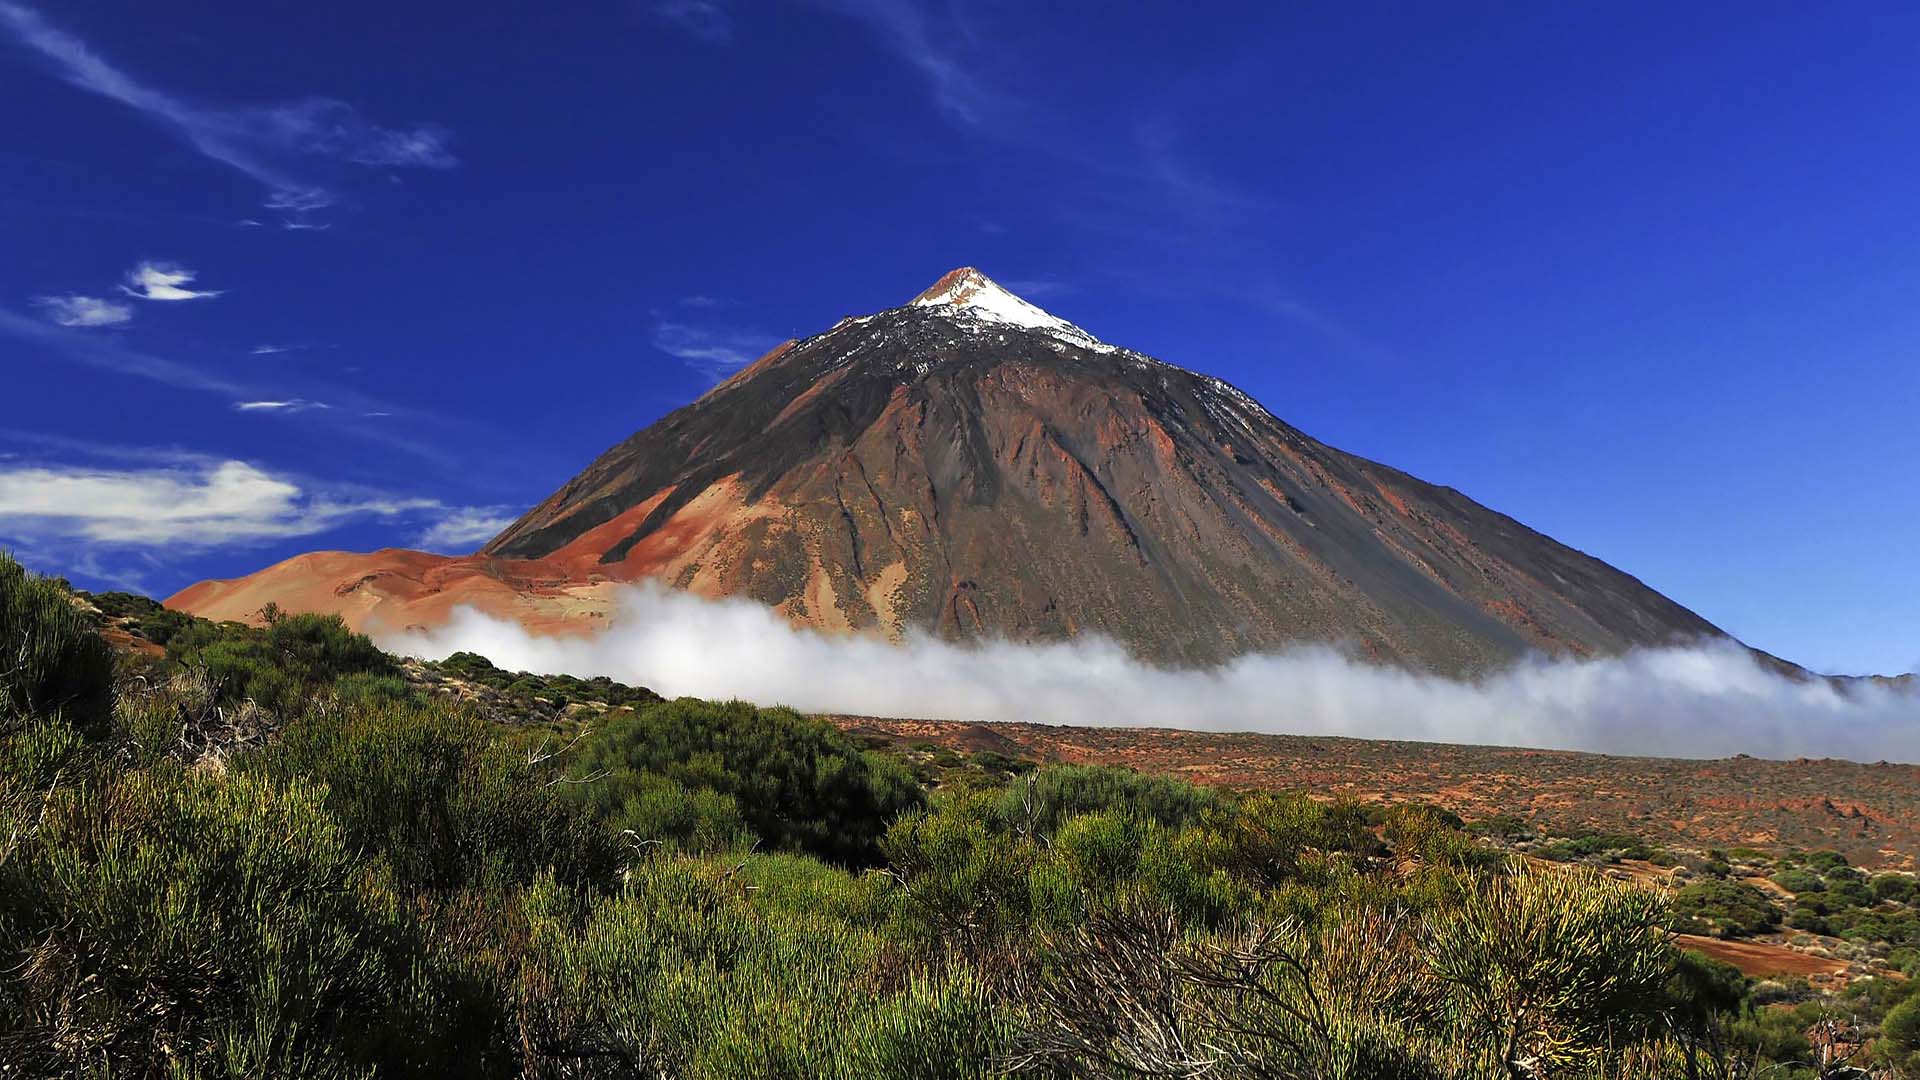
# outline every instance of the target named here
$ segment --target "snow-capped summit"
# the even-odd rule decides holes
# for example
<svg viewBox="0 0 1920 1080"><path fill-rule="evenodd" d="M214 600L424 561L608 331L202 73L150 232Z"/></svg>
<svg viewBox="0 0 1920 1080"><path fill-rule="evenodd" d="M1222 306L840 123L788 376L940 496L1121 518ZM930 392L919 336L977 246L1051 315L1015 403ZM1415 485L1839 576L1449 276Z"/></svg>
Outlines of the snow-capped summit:
<svg viewBox="0 0 1920 1080"><path fill-rule="evenodd" d="M1077 326L1053 315L1010 292L977 269L969 266L951 270L913 299L909 306L933 308L940 311L983 321L1040 330L1076 345L1104 353L1115 349Z"/></svg>

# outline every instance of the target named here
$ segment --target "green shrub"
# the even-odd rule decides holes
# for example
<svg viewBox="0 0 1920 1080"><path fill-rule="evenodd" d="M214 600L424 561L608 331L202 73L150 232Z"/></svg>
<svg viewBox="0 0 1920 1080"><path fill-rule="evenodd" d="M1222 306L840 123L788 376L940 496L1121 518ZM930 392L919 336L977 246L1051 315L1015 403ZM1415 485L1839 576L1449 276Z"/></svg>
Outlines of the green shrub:
<svg viewBox="0 0 1920 1080"><path fill-rule="evenodd" d="M1883 873L1874 876L1870 883L1871 894L1876 901L1885 902L1911 903L1920 889L1914 877L1906 874Z"/></svg>
<svg viewBox="0 0 1920 1080"><path fill-rule="evenodd" d="M1425 944L1429 966L1444 986L1446 1022L1477 1068L1503 1073L1514 1059L1533 1059L1548 1074L1598 1066L1609 1049L1644 1033L1656 1015L1658 997L1675 963L1661 932L1667 915L1663 901L1649 890L1616 884L1593 873L1555 872L1489 878L1466 892L1456 905L1436 913Z"/></svg>
<svg viewBox="0 0 1920 1080"><path fill-rule="evenodd" d="M1385 815L1383 833L1401 852L1418 856L1427 862L1456 869L1491 869L1506 862L1506 855L1481 843L1454 823L1458 817L1436 813L1431 807L1408 805L1390 808Z"/></svg>
<svg viewBox="0 0 1920 1080"><path fill-rule="evenodd" d="M1326 853L1368 851L1377 846L1362 808L1352 803L1325 804L1302 795L1261 793L1245 797L1231 809L1217 809L1206 817L1206 827L1216 830L1222 838L1221 864L1235 875L1267 888L1279 888L1307 878L1323 878Z"/></svg>
<svg viewBox="0 0 1920 1080"><path fill-rule="evenodd" d="M1789 892L1797 896L1809 893L1823 892L1826 887L1825 881L1817 874L1807 870L1797 869L1784 869L1772 875L1771 880Z"/></svg>
<svg viewBox="0 0 1920 1080"><path fill-rule="evenodd" d="M930 810L909 814L895 821L880 844L891 872L901 883L901 933L918 950L933 951L947 943L970 955L979 955L1027 925L1034 916L1037 896L1059 899L1053 911L1062 921L1074 921L1079 907L1077 896L1062 896L1051 880L1042 880L1037 890L1032 878L1041 855L1035 844L1006 834L994 825L995 793L962 790L941 792Z"/></svg>
<svg viewBox="0 0 1920 1080"><path fill-rule="evenodd" d="M1535 833L1533 826L1523 818L1512 814L1498 814L1472 823L1468 826L1468 830L1484 835L1494 836L1510 840L1530 839Z"/></svg>
<svg viewBox="0 0 1920 1080"><path fill-rule="evenodd" d="M29 719L59 717L90 738L104 734L111 721L114 665L112 651L76 607L70 591L56 581L29 573L9 556L0 553L0 734L24 725Z"/></svg>
<svg viewBox="0 0 1920 1080"><path fill-rule="evenodd" d="M1824 875L1836 870L1851 868L1845 856L1838 852L1830 850L1823 850L1806 854L1801 861L1806 867Z"/></svg>
<svg viewBox="0 0 1920 1080"><path fill-rule="evenodd" d="M1617 862L1622 859L1645 859L1652 853L1644 841L1631 835L1608 833L1588 833L1547 844L1535 849L1533 853L1540 858L1564 862L1587 861Z"/></svg>
<svg viewBox="0 0 1920 1080"><path fill-rule="evenodd" d="M322 804L322 791L299 781L284 788L262 778L205 776L164 768L58 794L49 804L44 825L0 872L0 936L13 973L0 984L0 1057L31 1071L61 1074L99 1069L128 1074L353 1075L380 1064L397 1067L436 1050L436 1034L473 1008L450 999L421 1014L409 1002L444 997L392 891L376 876L363 872Z"/></svg>
<svg viewBox="0 0 1920 1080"><path fill-rule="evenodd" d="M1105 766L1045 766L1012 783L1002 795L997 812L1003 822L1029 836L1050 836L1075 815L1113 810L1148 820L1173 829L1197 822L1205 811L1224 805L1219 793L1180 780L1144 774L1129 769Z"/></svg>
<svg viewBox="0 0 1920 1080"><path fill-rule="evenodd" d="M658 787L656 778L730 797L752 832L771 849L804 852L847 865L870 865L878 856L878 841L890 822L901 813L924 805L926 795L904 767L891 758L862 751L833 725L783 708L758 708L742 702L716 703L683 698L615 716L581 748L576 772L597 778L592 783L569 786L600 820L614 821Z"/></svg>
<svg viewBox="0 0 1920 1080"><path fill-rule="evenodd" d="M1746 937L1772 931L1779 926L1780 912L1766 894L1749 884L1716 880L1688 884L1676 893L1672 902L1673 926L1677 931L1721 937Z"/></svg>
<svg viewBox="0 0 1920 1080"><path fill-rule="evenodd" d="M668 1075L696 1080L746 1080L751 1077L834 1078L898 1076L957 1080L991 1075L1005 1026L985 990L964 975L915 974L893 987L876 981L883 950L880 937L825 914L765 904L721 863L664 858L637 867L624 894L595 903L578 930L549 892L530 903L535 954L522 990L537 1073L572 1075L603 1061L611 1067L596 1075Z"/></svg>
<svg viewBox="0 0 1920 1080"><path fill-rule="evenodd" d="M1920 1049L1920 998L1910 996L1886 1014L1881 1026L1882 1035L1901 1051L1910 1053Z"/></svg>
<svg viewBox="0 0 1920 1080"><path fill-rule="evenodd" d="M494 739L476 716L453 704L382 704L312 714L286 729L274 745L241 761L239 766L289 782L302 779L325 784L325 801L351 846L389 864L400 880L425 889L445 889L480 884L498 887L527 882L547 870L571 888L609 887L625 856L612 833L556 792L552 769L530 765L525 755Z"/></svg>
<svg viewBox="0 0 1920 1080"><path fill-rule="evenodd" d="M739 851L751 848L757 840L733 795L707 787L691 787L667 776L642 772L622 785L624 801L612 811L602 810L602 820L638 847L663 846L677 852L692 854Z"/></svg>
<svg viewBox="0 0 1920 1080"><path fill-rule="evenodd" d="M173 635L167 646L169 658L187 667L204 670L217 686L220 700L230 705L249 700L276 713L290 716L303 710L308 701L345 676L391 677L398 674L398 664L363 635L351 631L338 615L276 615L261 629L231 623L217 624L198 622Z"/></svg>

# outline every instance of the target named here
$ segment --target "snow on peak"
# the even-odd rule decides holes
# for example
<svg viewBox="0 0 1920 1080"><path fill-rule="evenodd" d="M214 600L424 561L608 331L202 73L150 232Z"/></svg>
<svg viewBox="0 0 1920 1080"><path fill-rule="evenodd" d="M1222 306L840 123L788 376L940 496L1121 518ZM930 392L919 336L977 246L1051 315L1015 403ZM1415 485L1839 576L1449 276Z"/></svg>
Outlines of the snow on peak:
<svg viewBox="0 0 1920 1080"><path fill-rule="evenodd" d="M909 306L933 308L940 312L982 321L1039 330L1064 341L1100 352L1110 352L1114 349L1071 323L1056 317L1010 292L973 267L961 267L949 272L912 300Z"/></svg>

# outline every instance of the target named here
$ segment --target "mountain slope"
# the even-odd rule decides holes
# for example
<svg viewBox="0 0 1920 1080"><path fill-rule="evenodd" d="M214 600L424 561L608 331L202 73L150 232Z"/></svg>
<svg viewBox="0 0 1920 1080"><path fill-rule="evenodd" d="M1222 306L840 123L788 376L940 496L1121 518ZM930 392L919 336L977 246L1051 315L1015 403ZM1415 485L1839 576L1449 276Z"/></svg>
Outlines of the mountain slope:
<svg viewBox="0 0 1920 1080"><path fill-rule="evenodd" d="M283 590L369 620L436 620L462 590L542 611L604 602L607 584L652 578L709 596L748 596L822 630L894 633L916 626L956 639L995 634L1031 640L1104 632L1157 662L1198 663L1305 642L1339 643L1379 660L1454 674L1484 671L1532 650L1585 655L1720 634L1711 624L1624 574L1447 489L1312 440L1225 383L1102 342L963 267L903 307L839 323L826 333L780 346L697 401L615 446L473 556L423 567L416 552L330 565L323 575L277 567L236 583L206 583L173 602L202 612Z"/></svg>

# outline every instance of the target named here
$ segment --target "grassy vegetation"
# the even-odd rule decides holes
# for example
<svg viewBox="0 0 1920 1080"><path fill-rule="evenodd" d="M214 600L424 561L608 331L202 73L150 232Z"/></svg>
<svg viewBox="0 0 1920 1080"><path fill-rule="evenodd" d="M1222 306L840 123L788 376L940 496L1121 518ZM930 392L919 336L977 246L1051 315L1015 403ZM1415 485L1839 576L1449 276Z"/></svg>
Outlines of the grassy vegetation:
<svg viewBox="0 0 1920 1080"><path fill-rule="evenodd" d="M1170 1076L1376 1078L1814 1077L1819 1026L1852 1025L1859 1067L1912 1076L1920 1009L1898 979L1857 982L1847 998L1794 1000L1671 943L1672 925L1749 933L1761 908L1736 884L1668 897L1586 866L1535 869L1499 850L1523 830L1472 831L1434 807L1365 808L1292 794L1229 793L1111 768L1042 766L988 754L912 764L788 710L656 697L634 687L503 673L475 657L404 667L334 620L284 615L259 628L169 618L128 599L93 604L166 655L111 657L61 587L0 564L0 942L0 1076L906 1078ZM1913 891L1812 856L1794 861L1832 897L1864 897L1887 915ZM1598 862L1634 849L1606 838L1567 849Z"/></svg>

